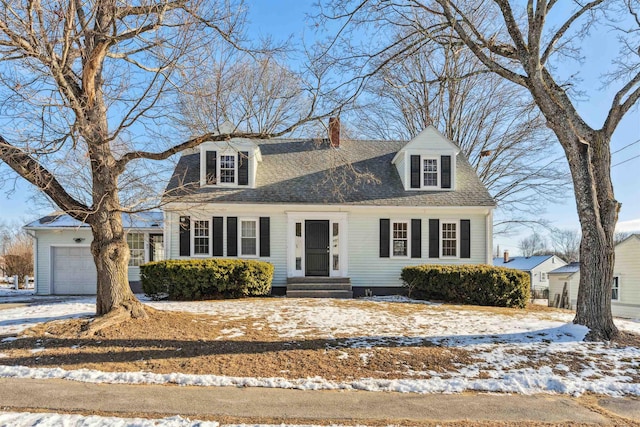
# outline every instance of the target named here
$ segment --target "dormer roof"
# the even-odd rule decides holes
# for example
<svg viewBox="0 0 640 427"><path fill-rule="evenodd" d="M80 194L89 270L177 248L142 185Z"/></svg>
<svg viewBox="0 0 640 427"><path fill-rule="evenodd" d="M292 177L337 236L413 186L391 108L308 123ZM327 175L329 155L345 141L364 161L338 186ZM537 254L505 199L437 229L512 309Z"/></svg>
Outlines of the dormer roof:
<svg viewBox="0 0 640 427"><path fill-rule="evenodd" d="M430 125L417 135L399 150L393 158L392 163L396 164L401 159L405 152L428 152L449 153L456 155L460 152L460 148L446 137L432 125Z"/></svg>

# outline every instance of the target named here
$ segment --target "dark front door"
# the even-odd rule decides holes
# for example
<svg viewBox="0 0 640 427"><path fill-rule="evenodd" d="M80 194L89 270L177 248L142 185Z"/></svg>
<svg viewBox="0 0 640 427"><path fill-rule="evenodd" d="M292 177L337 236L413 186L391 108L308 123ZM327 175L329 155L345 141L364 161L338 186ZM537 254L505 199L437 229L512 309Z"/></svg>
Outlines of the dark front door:
<svg viewBox="0 0 640 427"><path fill-rule="evenodd" d="M329 276L329 220L307 220L305 223L305 254L306 276Z"/></svg>

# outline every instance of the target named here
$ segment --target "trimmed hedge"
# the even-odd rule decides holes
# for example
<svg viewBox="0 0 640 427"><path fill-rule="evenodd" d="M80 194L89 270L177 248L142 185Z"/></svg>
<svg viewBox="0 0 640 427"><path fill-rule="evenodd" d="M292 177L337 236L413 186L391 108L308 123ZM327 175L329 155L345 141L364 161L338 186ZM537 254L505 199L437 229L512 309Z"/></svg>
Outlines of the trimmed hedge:
<svg viewBox="0 0 640 427"><path fill-rule="evenodd" d="M422 265L403 268L401 275L410 296L415 298L476 305L525 308L530 297L530 279L527 273L513 269L483 265Z"/></svg>
<svg viewBox="0 0 640 427"><path fill-rule="evenodd" d="M274 268L272 264L266 262L254 260L210 258L212 259L182 260L169 260L147 263L140 267L142 287L146 295L154 299L158 299L165 296L172 300L193 300L248 297L249 296L262 296L270 294Z"/></svg>

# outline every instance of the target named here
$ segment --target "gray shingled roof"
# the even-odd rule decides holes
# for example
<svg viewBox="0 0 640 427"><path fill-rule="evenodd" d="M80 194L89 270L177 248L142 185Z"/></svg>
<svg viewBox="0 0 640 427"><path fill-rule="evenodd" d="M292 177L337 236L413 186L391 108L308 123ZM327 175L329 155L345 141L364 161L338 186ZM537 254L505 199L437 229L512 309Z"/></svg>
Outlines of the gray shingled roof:
<svg viewBox="0 0 640 427"><path fill-rule="evenodd" d="M576 273L580 271L580 262L571 262L571 263L551 271L547 273L550 274L565 274L572 273L570 274Z"/></svg>
<svg viewBox="0 0 640 427"><path fill-rule="evenodd" d="M394 156L406 143L399 141L363 141L343 140L339 149L329 148L327 143L309 140L273 139L275 140L255 140L262 153L262 162L258 164L256 188L220 188L199 186L199 153L185 153L181 158L167 187L165 201L188 201L223 203L334 204L396 206L495 206L495 203L469 163L461 154L457 156L456 191L405 191L395 166L391 162Z"/></svg>

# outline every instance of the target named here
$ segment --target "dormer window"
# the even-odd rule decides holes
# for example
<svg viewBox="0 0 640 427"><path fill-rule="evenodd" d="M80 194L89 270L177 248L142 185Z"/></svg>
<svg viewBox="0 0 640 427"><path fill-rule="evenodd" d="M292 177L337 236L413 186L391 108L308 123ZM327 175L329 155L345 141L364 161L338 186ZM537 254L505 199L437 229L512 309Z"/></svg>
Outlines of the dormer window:
<svg viewBox="0 0 640 427"><path fill-rule="evenodd" d="M234 185L244 186L249 185L249 167L250 161L249 152L228 150L208 150L204 151L204 168L202 171L204 177L201 182L205 185L210 186L236 186Z"/></svg>
<svg viewBox="0 0 640 427"><path fill-rule="evenodd" d="M424 158L423 161L423 187L438 187L438 160L435 158Z"/></svg>

